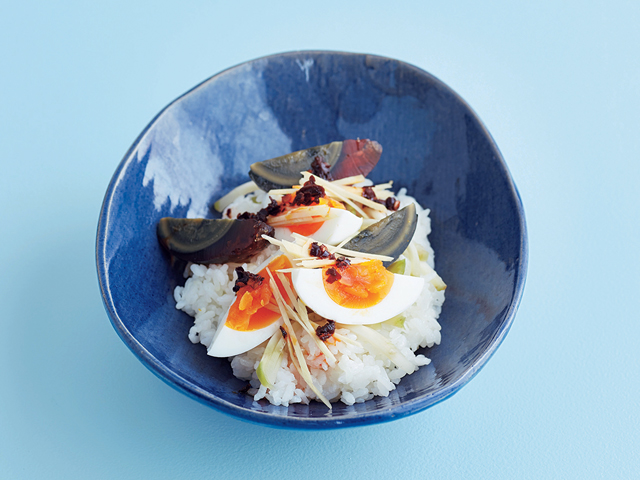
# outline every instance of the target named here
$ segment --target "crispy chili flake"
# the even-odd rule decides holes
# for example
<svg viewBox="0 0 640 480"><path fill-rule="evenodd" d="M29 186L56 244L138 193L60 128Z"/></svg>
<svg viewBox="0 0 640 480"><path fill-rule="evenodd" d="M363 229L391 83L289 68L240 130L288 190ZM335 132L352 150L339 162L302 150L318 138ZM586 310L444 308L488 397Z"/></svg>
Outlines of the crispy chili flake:
<svg viewBox="0 0 640 480"><path fill-rule="evenodd" d="M310 247L310 252L309 250L310 255L322 259L329 259L333 260L336 257L331 253L330 253L325 245L321 245L316 242L313 242Z"/></svg>
<svg viewBox="0 0 640 480"><path fill-rule="evenodd" d="M342 275L337 271L335 267L329 267L326 272L327 277L327 281L330 285L336 281L341 279Z"/></svg>
<svg viewBox="0 0 640 480"><path fill-rule="evenodd" d="M242 267L237 267L235 270L238 277L233 288L233 292L238 292L242 287L249 286L253 289L258 288L262 283L264 279L262 276L245 271Z"/></svg>
<svg viewBox="0 0 640 480"><path fill-rule="evenodd" d="M334 334L335 330L335 321L331 320L327 320L327 323L323 325L316 328L316 334L322 341L326 341L328 339Z"/></svg>
<svg viewBox="0 0 640 480"><path fill-rule="evenodd" d="M286 338L288 334L286 330L283 326L281 326L279 327L282 335L282 337L286 339Z"/></svg>
<svg viewBox="0 0 640 480"><path fill-rule="evenodd" d="M397 211L400 205L400 201L393 197L389 197L385 200L384 204L388 210L395 211Z"/></svg>
<svg viewBox="0 0 640 480"><path fill-rule="evenodd" d="M230 208L226 210L226 216L229 218L231 218L231 210Z"/></svg>
<svg viewBox="0 0 640 480"><path fill-rule="evenodd" d="M347 267L351 264L350 260L344 257L339 257L336 261L336 267L337 267L341 270L346 268Z"/></svg>
<svg viewBox="0 0 640 480"><path fill-rule="evenodd" d="M383 205L389 210L393 211L397 211L401 203L395 198L391 196L384 200L377 198L375 192L371 186L367 186L363 187L362 194L363 197L370 200Z"/></svg>
<svg viewBox="0 0 640 480"><path fill-rule="evenodd" d="M277 203L274 199L270 197L270 202L267 206L256 213L243 212L237 215L237 219L254 219L266 222L268 216L280 214L283 209L283 207Z"/></svg>
<svg viewBox="0 0 640 480"><path fill-rule="evenodd" d="M295 197L292 202L292 205L309 206L318 203L320 198L325 197L325 191L323 187L315 184L314 176L310 178L296 193Z"/></svg>
<svg viewBox="0 0 640 480"><path fill-rule="evenodd" d="M279 204L276 200L270 197L270 202L266 207L261 210L262 211L264 210L267 215L276 215L282 212L283 210L283 206Z"/></svg>
<svg viewBox="0 0 640 480"><path fill-rule="evenodd" d="M318 177L331 182L333 178L330 172L331 167L321 156L316 156L311 164L311 168L309 172Z"/></svg>
<svg viewBox="0 0 640 480"><path fill-rule="evenodd" d="M378 200L377 199L375 192L371 186L365 186L364 188L363 186L362 196L367 199L374 201Z"/></svg>

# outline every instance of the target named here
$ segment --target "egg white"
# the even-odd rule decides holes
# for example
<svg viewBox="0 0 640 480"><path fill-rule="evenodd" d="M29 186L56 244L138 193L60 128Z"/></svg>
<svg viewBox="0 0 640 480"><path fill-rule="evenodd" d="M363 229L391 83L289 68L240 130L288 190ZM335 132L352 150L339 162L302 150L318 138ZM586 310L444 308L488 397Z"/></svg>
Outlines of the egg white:
<svg viewBox="0 0 640 480"><path fill-rule="evenodd" d="M325 290L322 277L322 269L297 269L292 272L292 281L297 294L307 306L323 317L340 323L354 325L364 325L380 323L386 320L390 319L404 311L417 301L424 287L424 282L423 278L394 274L394 282L388 294L377 304L370 307L359 309L343 307L332 300Z"/></svg>
<svg viewBox="0 0 640 480"><path fill-rule="evenodd" d="M240 331L229 328L224 323L219 327L213 340L208 349L207 354L214 357L228 357L238 355L252 349L271 337L279 328L284 323L281 317L271 324L261 329L250 331ZM223 320L225 323L229 312L228 310Z"/></svg>
<svg viewBox="0 0 640 480"><path fill-rule="evenodd" d="M315 233L311 237L315 240L324 244L335 245L357 233L360 229L362 225L363 219L346 210L337 208L330 208L329 217ZM288 227L275 227L275 238L282 240L291 241L294 240Z"/></svg>
<svg viewBox="0 0 640 480"><path fill-rule="evenodd" d="M224 315L224 316L208 349L207 354L214 357L228 357L238 355L247 351L259 345L273 335L283 323L283 319L280 317L271 324L261 329L250 331L243 331L235 330L226 326L226 322L231 306ZM278 252L268 258L258 266L249 270L253 273L257 273L265 268L277 257L283 253Z"/></svg>

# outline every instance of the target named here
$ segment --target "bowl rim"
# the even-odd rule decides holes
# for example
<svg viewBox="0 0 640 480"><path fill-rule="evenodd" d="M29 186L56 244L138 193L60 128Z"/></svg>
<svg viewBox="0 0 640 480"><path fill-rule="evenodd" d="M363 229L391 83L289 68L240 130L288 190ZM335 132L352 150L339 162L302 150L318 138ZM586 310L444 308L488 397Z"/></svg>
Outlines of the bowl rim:
<svg viewBox="0 0 640 480"><path fill-rule="evenodd" d="M315 430L359 426L386 422L418 413L443 401L455 394L475 376L493 355L503 341L511 327L523 295L528 267L528 235L524 210L521 198L510 171L492 136L480 118L467 102L449 86L430 73L405 61L380 55L342 51L320 50L294 50L254 58L227 68L207 78L172 101L159 111L140 133L124 155L109 182L101 208L97 228L95 254L97 273L102 299L113 328L135 356L153 373L165 383L190 397L227 415L257 424L278 428ZM435 392L417 397L398 405L371 412L360 412L342 417L304 417L284 416L247 409L220 398L186 380L167 367L150 353L128 330L119 313L111 295L105 260L106 239L111 221L111 210L114 193L118 184L123 178L123 173L133 160L132 154L146 133L168 109L198 89L235 69L274 58L298 55L327 55L366 57L397 62L423 76L427 76L434 84L446 91L466 108L478 123L480 129L487 137L500 167L504 170L510 192L514 199L521 231L516 285L501 328L485 352L453 383Z"/></svg>

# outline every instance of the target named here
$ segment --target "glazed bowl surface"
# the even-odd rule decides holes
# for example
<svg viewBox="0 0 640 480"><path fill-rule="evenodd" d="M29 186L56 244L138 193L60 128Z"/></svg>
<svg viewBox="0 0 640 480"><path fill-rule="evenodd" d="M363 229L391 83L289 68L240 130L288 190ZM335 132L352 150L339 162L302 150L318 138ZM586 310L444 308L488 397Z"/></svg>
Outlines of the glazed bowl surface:
<svg viewBox="0 0 640 480"><path fill-rule="evenodd" d="M480 370L504 339L512 323L523 291L527 265L527 239L523 208L517 190L497 146L475 113L453 90L427 72L395 59L363 54L311 51L283 53L250 61L214 75L167 106L145 128L121 161L107 190L99 220L96 249L98 275L105 308L116 331L133 353L157 376L180 391L220 411L253 422L288 428L320 429L371 424L388 421L424 410L454 394ZM164 216L216 218L212 203L239 184L248 181L249 164L298 150L349 138L372 138L384 146L381 161L368 177L378 184L392 179L396 190L403 187L431 212L432 232L429 238L435 251L436 269L448 286L441 316L442 344L422 352L433 361L402 380L390 395L350 406L337 402L331 411L317 401L309 405L271 406L265 399L258 402L240 391L247 383L234 377L227 359L207 357L205 346L191 344L187 335L193 319L175 308L173 290L184 283L184 262L171 261L156 239L156 223Z"/></svg>

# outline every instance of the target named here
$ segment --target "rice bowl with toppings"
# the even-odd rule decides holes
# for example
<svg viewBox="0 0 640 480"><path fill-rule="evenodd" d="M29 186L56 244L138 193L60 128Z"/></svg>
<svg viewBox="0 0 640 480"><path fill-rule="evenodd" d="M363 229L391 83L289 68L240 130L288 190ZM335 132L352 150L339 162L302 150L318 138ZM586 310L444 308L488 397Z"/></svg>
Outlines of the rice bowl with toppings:
<svg viewBox="0 0 640 480"><path fill-rule="evenodd" d="M178 392L233 418L267 426L310 430L357 427L386 422L422 412L457 393L486 365L508 334L523 292L527 268L527 234L523 206L502 154L479 117L452 89L420 68L391 58L363 54L307 51L285 53L249 61L209 78L163 108L140 133L116 169L105 193L96 235L96 265L102 300L113 328L127 348L149 371ZM376 138L384 147L385 160L367 177L379 185L392 178L396 193L402 187L430 212L432 231L428 238L436 253L436 267L448 286L441 315L442 343L426 350L418 350L433 361L402 380L389 395L350 405L336 401L330 410L318 400L281 407L245 394L249 382L236 378L227 358L210 357L205 346L192 344L187 335L195 319L175 307L174 288L185 285L185 260L172 260L153 234L162 216L219 218L209 208L242 182L253 162L328 141L357 136ZM299 65L313 62L307 82ZM207 268L209 262L190 260Z"/></svg>
<svg viewBox="0 0 640 480"><path fill-rule="evenodd" d="M273 227L273 236L260 234L269 244L243 262L189 263L185 271L186 283L174 290L175 306L195 319L188 335L191 343L204 345L211 356L228 357L234 376L248 382L245 390L256 401L265 399L274 405L306 404L313 400L322 401L331 409L331 402L340 401L347 405L364 402L376 396L388 396L403 378L431 361L417 349L431 347L441 342L438 319L445 296L445 285L434 269L434 253L428 239L431 229L429 212L402 188L394 195L391 182L375 186L360 174L337 179L325 178L321 174L301 171L298 185L265 191L251 180L215 204L227 219L259 219ZM380 221L400 214L405 209L416 213L410 216L414 223L409 237L395 256L350 250L364 230L369 231Z"/></svg>

